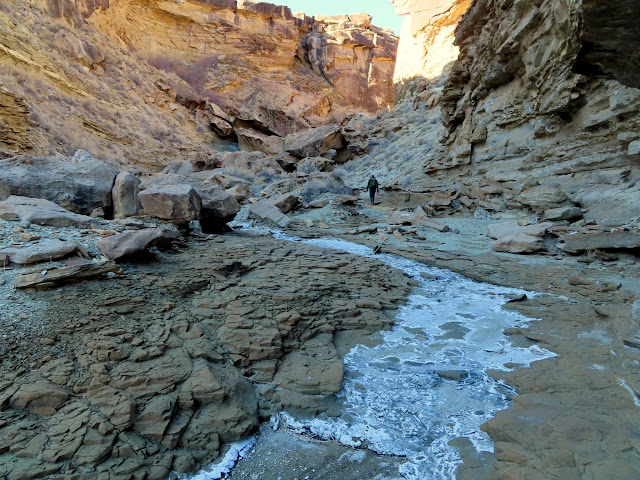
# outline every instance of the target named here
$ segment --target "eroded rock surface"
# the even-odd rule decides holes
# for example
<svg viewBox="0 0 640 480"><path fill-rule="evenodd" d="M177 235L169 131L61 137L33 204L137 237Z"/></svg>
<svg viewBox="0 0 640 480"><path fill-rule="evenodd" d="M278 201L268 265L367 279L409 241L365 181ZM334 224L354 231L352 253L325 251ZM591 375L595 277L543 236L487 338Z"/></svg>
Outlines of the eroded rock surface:
<svg viewBox="0 0 640 480"><path fill-rule="evenodd" d="M3 340L0 392L0 474L13 478L34 478L58 472L113 478L167 478L170 470L191 471L216 459L221 445L244 438L256 430L260 421L288 406L322 408L329 396L341 390L342 364L333 343L334 332L375 332L390 325L392 320L381 308L393 308L409 290L403 274L376 263L377 276L371 278L372 260L257 236L231 234L198 243L158 264L125 267L132 275L39 294L48 306L29 321L41 321L43 341L21 335L18 326L6 331L12 338ZM348 301L353 297L377 299L375 303Z"/></svg>

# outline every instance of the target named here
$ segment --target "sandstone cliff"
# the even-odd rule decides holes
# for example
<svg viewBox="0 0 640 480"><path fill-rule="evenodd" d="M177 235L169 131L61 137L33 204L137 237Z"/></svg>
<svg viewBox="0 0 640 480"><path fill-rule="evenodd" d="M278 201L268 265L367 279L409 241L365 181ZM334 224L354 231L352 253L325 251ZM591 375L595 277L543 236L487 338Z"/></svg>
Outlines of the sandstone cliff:
<svg viewBox="0 0 640 480"><path fill-rule="evenodd" d="M207 155L209 148L237 148L237 129L248 128L258 134L280 137L328 123L340 123L359 111L373 112L393 105L393 89L389 81L393 73L398 37L372 25L370 15L312 18L299 13L295 17L288 8L261 2L216 0L179 2L151 1L34 0L24 9L11 0L0 8L0 58L8 67L0 76L5 90L0 101L0 125L12 135L2 143L1 155L71 153L80 147L107 159L150 166L166 164L170 160ZM233 143L221 143L220 136Z"/></svg>
<svg viewBox="0 0 640 480"><path fill-rule="evenodd" d="M637 88L637 31L625 18L637 18L639 6L632 2L617 2L619 9L605 15L596 1L527 1L475 0L461 20L455 31L454 47L461 49L454 63L438 77L420 65L406 66L406 37L401 41L396 79L414 76L405 86L395 112L383 115L373 126L372 157L377 163L366 168L383 173L383 183L416 191L439 190L463 193L491 213L514 208L537 214L556 206L577 206L586 210L585 217L619 225L640 215L637 182L640 177L638 154L640 147L640 92ZM410 40L423 49L425 62L430 54L430 39L449 31L436 28L443 12L463 11L462 2L449 1L430 16L407 20L413 34ZM434 2L405 2L409 13L426 11ZM402 162L411 177L403 177L402 169L384 167L387 158ZM445 44L444 51L455 51ZM407 152L399 159L397 152Z"/></svg>

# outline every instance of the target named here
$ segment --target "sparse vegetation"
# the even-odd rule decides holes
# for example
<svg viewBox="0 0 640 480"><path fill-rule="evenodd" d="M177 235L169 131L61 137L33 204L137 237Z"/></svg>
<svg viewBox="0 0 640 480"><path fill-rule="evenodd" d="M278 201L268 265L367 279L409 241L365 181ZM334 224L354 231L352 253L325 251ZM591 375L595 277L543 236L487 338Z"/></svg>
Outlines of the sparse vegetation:
<svg viewBox="0 0 640 480"><path fill-rule="evenodd" d="M352 190L348 187L338 178L331 176L326 178L311 179L306 183L296 192L300 197L304 204L308 204L319 197L320 195L328 193L333 194L350 194Z"/></svg>

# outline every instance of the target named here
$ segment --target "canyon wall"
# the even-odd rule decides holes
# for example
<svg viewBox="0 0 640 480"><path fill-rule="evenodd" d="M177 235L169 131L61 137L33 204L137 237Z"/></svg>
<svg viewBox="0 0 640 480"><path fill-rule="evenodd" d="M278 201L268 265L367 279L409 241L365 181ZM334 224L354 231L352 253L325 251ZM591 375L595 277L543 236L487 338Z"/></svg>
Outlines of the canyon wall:
<svg viewBox="0 0 640 480"><path fill-rule="evenodd" d="M113 40L148 57L153 66L176 71L209 100L220 105L233 117L257 123L261 129L280 136L350 116L355 109L373 112L393 106L393 90L388 83L393 73L397 39L392 33L371 25L371 17L365 14L336 17L308 17L303 14L293 15L288 7L261 2L218 0L198 0L177 2L112 0L107 7L96 8L94 0L88 0L83 10L88 22ZM49 10L55 14L65 9L56 6L59 0L49 0ZM319 75L310 75L310 69Z"/></svg>
<svg viewBox="0 0 640 480"><path fill-rule="evenodd" d="M265 135L270 143L281 143L287 135L323 125L344 123L356 113L372 113L393 106L394 96L392 81L398 38L389 31L372 25L369 14L315 18L293 13L286 7L262 2L223 0L162 1L158 0L31 0L27 3L8 0L0 6L0 59L7 68L0 72L0 130L9 132L0 145L0 156L28 153L37 155L72 154L80 147L113 163L132 163L155 169L175 160L207 156L211 149L237 149L240 140L244 148L257 147ZM250 141L242 142L242 136L248 132Z"/></svg>
<svg viewBox="0 0 640 480"><path fill-rule="evenodd" d="M632 20L640 15L640 3L622 0L608 6L591 0L474 0L464 15L451 18L459 22L452 45L445 43L440 51L460 52L440 77L428 69L431 39L448 35L449 27L437 29L439 13L464 9L460 1L437 2L415 0L394 3L412 15L403 27L415 33L409 38L401 37L396 78L400 83L396 111L381 116L373 126L372 157L381 163L376 171L388 185L420 192L432 190L460 192L491 213L513 208L537 214L553 207L577 206L585 210L585 218L618 225L640 216L637 182L640 178L640 105L638 44L640 35ZM407 59L416 53L411 41L423 50L422 63L407 64ZM384 167L385 157L402 162L404 169ZM436 4L441 9L419 21L416 12L427 11ZM391 153L400 149L410 153L400 158ZM402 178L401 170L410 171L411 178Z"/></svg>

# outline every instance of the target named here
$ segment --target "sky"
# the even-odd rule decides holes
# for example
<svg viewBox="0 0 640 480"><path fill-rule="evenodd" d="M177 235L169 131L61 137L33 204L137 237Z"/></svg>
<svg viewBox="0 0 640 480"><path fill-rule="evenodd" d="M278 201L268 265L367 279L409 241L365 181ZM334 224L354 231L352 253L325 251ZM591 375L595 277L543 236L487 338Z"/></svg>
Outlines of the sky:
<svg viewBox="0 0 640 480"><path fill-rule="evenodd" d="M300 12L305 12L308 16L321 15L329 15L348 14L361 12L365 12L373 16L372 24L381 27L391 27L396 34L400 33L401 25L404 18L395 14L392 4L390 0L324 0L320 1L298 0L268 0L272 3L281 4L290 7L293 13Z"/></svg>

